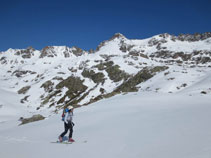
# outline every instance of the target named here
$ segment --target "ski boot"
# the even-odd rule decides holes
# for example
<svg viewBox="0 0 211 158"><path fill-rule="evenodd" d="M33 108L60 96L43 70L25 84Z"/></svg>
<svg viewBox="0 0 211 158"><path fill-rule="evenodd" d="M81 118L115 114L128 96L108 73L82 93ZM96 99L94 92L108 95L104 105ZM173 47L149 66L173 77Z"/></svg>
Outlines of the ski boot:
<svg viewBox="0 0 211 158"><path fill-rule="evenodd" d="M60 135L59 137L59 142L62 142L63 140L63 139Z"/></svg>
<svg viewBox="0 0 211 158"><path fill-rule="evenodd" d="M69 138L69 142L75 142L75 140L71 138Z"/></svg>

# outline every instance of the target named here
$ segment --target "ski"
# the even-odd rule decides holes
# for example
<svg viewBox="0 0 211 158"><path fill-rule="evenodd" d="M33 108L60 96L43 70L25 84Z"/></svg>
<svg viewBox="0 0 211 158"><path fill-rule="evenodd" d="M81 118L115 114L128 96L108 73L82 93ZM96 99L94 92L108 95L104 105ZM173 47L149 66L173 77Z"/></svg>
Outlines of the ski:
<svg viewBox="0 0 211 158"><path fill-rule="evenodd" d="M76 142L71 142L65 141L61 142L59 141L55 141L53 142L49 142L51 143L64 144L71 144ZM86 139L85 141L80 142L82 143L87 143Z"/></svg>
<svg viewBox="0 0 211 158"><path fill-rule="evenodd" d="M70 142L64 141L62 142L58 141L54 141L56 142L51 142L51 143L64 144L72 144L74 142Z"/></svg>

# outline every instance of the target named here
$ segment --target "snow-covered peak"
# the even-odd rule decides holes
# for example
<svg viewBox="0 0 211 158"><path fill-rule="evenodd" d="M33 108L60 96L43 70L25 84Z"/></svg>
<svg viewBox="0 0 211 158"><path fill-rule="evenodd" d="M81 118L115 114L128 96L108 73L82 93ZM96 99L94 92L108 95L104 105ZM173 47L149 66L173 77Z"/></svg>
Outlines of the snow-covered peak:
<svg viewBox="0 0 211 158"><path fill-rule="evenodd" d="M110 39L109 41L116 39L119 39L122 40L127 38L122 34L120 33L115 33Z"/></svg>

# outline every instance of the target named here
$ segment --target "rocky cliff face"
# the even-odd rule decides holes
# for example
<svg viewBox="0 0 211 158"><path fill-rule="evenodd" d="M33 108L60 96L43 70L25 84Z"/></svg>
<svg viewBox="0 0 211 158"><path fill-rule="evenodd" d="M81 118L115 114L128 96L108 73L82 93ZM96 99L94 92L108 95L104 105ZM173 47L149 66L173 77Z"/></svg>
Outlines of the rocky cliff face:
<svg viewBox="0 0 211 158"><path fill-rule="evenodd" d="M5 82L7 87L17 92L20 96L20 102L25 105L40 110L48 108L55 111L69 104L76 106L82 106L98 100L116 95L121 93L138 91L140 88L140 84L150 79L160 73L168 74L168 69L175 66L183 68L186 67L190 69L197 67L211 67L211 33L187 35L182 34L177 36L166 34L161 34L147 39L139 40L133 40L127 39L124 35L117 33L110 39L101 43L95 51L88 52L76 47L70 48L66 46L48 46L39 51L30 47L26 49L10 49L5 52L0 52L0 81Z"/></svg>

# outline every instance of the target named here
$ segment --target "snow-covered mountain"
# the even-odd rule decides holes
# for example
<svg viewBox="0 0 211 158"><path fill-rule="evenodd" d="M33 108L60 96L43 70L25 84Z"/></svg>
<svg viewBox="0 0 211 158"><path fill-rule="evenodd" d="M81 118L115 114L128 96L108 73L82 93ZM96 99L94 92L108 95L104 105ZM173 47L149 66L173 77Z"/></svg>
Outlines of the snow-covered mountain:
<svg viewBox="0 0 211 158"><path fill-rule="evenodd" d="M140 40L136 39L127 39L124 35L117 33L110 39L101 43L95 51L88 52L76 47L70 48L66 46L48 46L40 50L36 50L31 47L24 49L9 49L4 52L0 52L0 85L1 83L0 91L1 97L6 99L0 100L1 110L1 121L5 121L6 115L4 111L16 111L16 109L23 109L29 113L42 113L49 116L49 111L56 112L60 109L62 109L68 102L76 107L89 104L96 101L122 93L140 91L153 91L165 93L176 93L188 89L192 89L191 96L195 93L210 93L211 87L201 86L193 86L199 82L205 81L209 82L208 78L211 65L211 33L207 33L190 35L183 35L175 36L167 34L160 34L147 39ZM11 100L6 97L10 94L14 94ZM9 112L10 116L13 113ZM19 114L18 112L13 115Z"/></svg>
<svg viewBox="0 0 211 158"><path fill-rule="evenodd" d="M46 157L54 158L70 156L76 158L91 157L96 158L100 157L111 158L141 158L210 158L211 154L210 126L211 116L210 100L211 96L211 33L175 36L167 34L161 34L147 39L139 40L128 39L123 35L118 33L108 40L101 43L95 51L85 51L77 47L57 46L46 47L41 50L36 50L31 47L24 49L10 49L5 52L0 52L0 153L0 157L8 158L17 157L27 158ZM73 136L76 142L70 145L49 143L56 140L58 136L63 130L63 123L61 119L62 108L67 104L71 104L76 107L81 107L74 110L74 131ZM20 126L19 117L27 118L36 114L43 114L47 119Z"/></svg>

